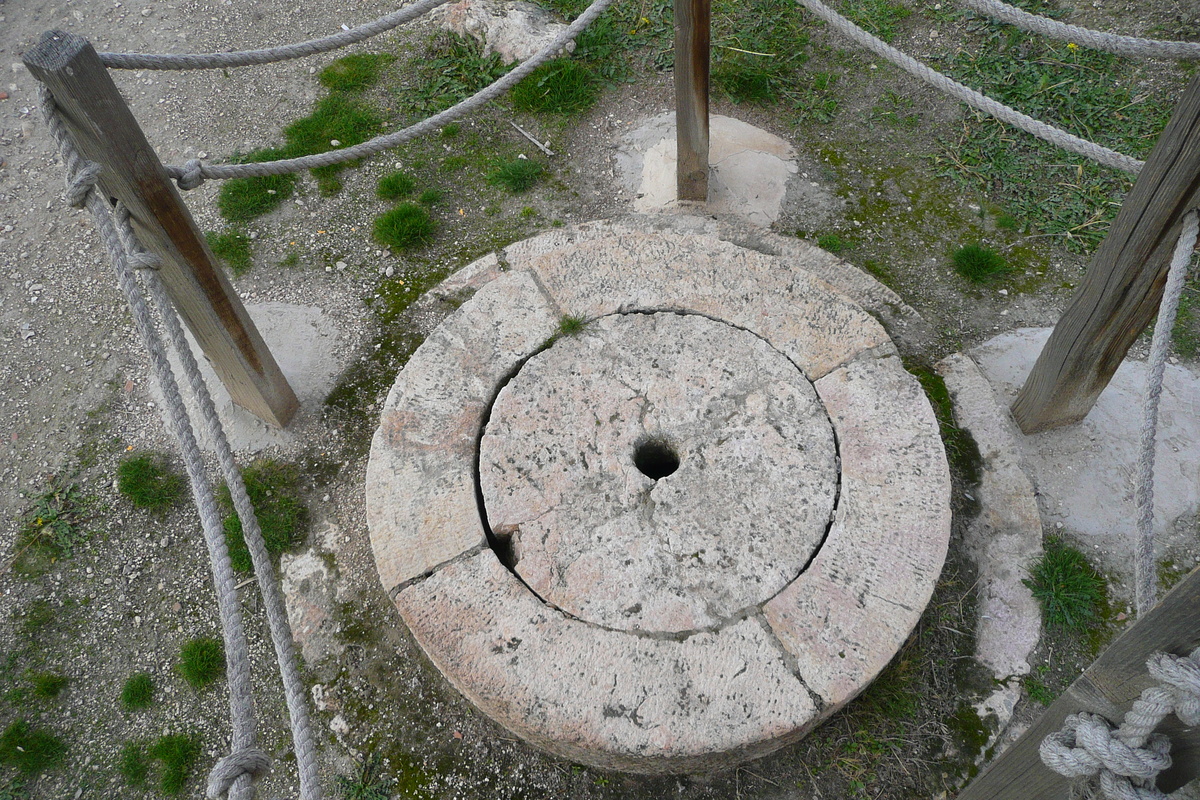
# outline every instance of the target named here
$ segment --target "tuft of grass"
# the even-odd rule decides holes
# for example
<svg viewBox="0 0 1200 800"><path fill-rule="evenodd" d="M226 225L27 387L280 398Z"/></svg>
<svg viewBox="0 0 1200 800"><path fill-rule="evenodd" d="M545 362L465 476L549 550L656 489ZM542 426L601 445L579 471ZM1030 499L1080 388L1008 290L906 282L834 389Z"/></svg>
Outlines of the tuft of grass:
<svg viewBox="0 0 1200 800"><path fill-rule="evenodd" d="M225 661L222 641L209 637L200 637L186 642L181 649L180 660L177 666L179 671L187 683L195 689L201 690L218 680L225 673Z"/></svg>
<svg viewBox="0 0 1200 800"><path fill-rule="evenodd" d="M520 111L539 113L569 114L582 112L592 107L599 97L600 87L595 75L589 67L577 61L566 58L558 58L542 64L511 89L510 95L514 108Z"/></svg>
<svg viewBox="0 0 1200 800"><path fill-rule="evenodd" d="M307 522L307 510L299 492L299 470L293 465L267 459L254 462L243 471L243 481L257 518L267 552L273 557L302 542ZM235 513L228 487L223 485L217 497L225 513L224 530L232 565L239 571L248 572L254 568L245 543L241 521Z"/></svg>
<svg viewBox="0 0 1200 800"><path fill-rule="evenodd" d="M381 774L382 759L378 753L367 751L363 756L355 775L351 776L339 775L335 777L339 794L342 800L390 800L396 781L391 777Z"/></svg>
<svg viewBox="0 0 1200 800"><path fill-rule="evenodd" d="M1106 581L1089 563L1083 553L1057 537L1050 537L1046 542L1042 558L1029 569L1029 578L1022 581L1031 591L1042 607L1043 616L1048 626L1082 629L1097 618L1106 597Z"/></svg>
<svg viewBox="0 0 1200 800"><path fill-rule="evenodd" d="M35 498L33 506L23 517L17 539L16 555L13 564L18 571L25 574L39 574L59 559L70 557L87 536L82 527L87 515L87 503L75 485L64 485L53 477L46 490Z"/></svg>
<svg viewBox="0 0 1200 800"><path fill-rule="evenodd" d="M152 453L142 453L123 459L117 471L118 490L136 507L160 512L174 505L183 497L185 489L184 478L169 466L164 456Z"/></svg>
<svg viewBox="0 0 1200 800"><path fill-rule="evenodd" d="M544 173L544 168L541 163L528 159L515 158L502 164L489 175L488 179L489 183L502 186L512 193L521 193L531 188L540 180Z"/></svg>
<svg viewBox="0 0 1200 800"><path fill-rule="evenodd" d="M217 201L218 209L223 218L232 223L244 223L276 209L294 193L296 174L250 178L236 178L224 182L219 191ZM281 149L268 148L256 151L246 156L234 159L236 163L257 163L290 157L292 153Z"/></svg>
<svg viewBox="0 0 1200 800"><path fill-rule="evenodd" d="M179 794L184 787L196 760L200 753L200 744L195 738L185 735L164 735L157 739L149 748L149 757L162 763L162 774L160 780L160 788L163 793L169 795Z"/></svg>
<svg viewBox="0 0 1200 800"><path fill-rule="evenodd" d="M431 206L440 202L443 198L442 192L436 189L425 189L418 197L417 202L422 205L427 206Z"/></svg>
<svg viewBox="0 0 1200 800"><path fill-rule="evenodd" d="M241 276L248 272L253 266L251 239L243 231L231 230L222 233L206 232L205 236L210 249L217 258L225 262L235 276Z"/></svg>
<svg viewBox="0 0 1200 800"><path fill-rule="evenodd" d="M573 336L583 331L586 325L586 320L581 317L565 315L560 319L558 331L560 335L567 336Z"/></svg>
<svg viewBox="0 0 1200 800"><path fill-rule="evenodd" d="M154 685L151 676L145 672L139 672L129 677L123 685L120 698L122 707L127 711L134 711L148 708L152 705L154 696Z"/></svg>
<svg viewBox="0 0 1200 800"><path fill-rule="evenodd" d="M49 771L60 765L64 759L68 749L67 745L54 735L31 727L25 719L17 719L0 736L0 763L14 768L26 775L32 775Z"/></svg>
<svg viewBox="0 0 1200 800"><path fill-rule="evenodd" d="M363 53L350 55L337 59L318 73L318 79L323 86L332 90L353 93L360 92L378 82L382 69L394 61L395 57L389 54Z"/></svg>
<svg viewBox="0 0 1200 800"><path fill-rule="evenodd" d="M425 207L411 203L405 203L376 218L374 223L373 234L376 241L383 245L403 251L416 249L431 243L436 229L436 225Z"/></svg>
<svg viewBox="0 0 1200 800"><path fill-rule="evenodd" d="M376 190L377 197L384 200L397 200L408 197L415 189L415 181L410 175L397 171L387 175L378 182Z"/></svg>
<svg viewBox="0 0 1200 800"><path fill-rule="evenodd" d="M137 788L145 785L149 772L149 765L144 746L137 742L127 742L121 749L118 762L118 770L129 786Z"/></svg>
<svg viewBox="0 0 1200 800"><path fill-rule="evenodd" d="M70 681L66 676L48 672L46 673L35 673L30 676L30 681L34 695L39 698L48 699L56 698Z"/></svg>
<svg viewBox="0 0 1200 800"><path fill-rule="evenodd" d="M952 253L951 260L956 271L962 276L975 283L986 283L1010 271L1002 256L994 250L975 244L969 244L959 248Z"/></svg>
<svg viewBox="0 0 1200 800"><path fill-rule="evenodd" d="M439 135L443 138L454 138L458 136L461 130L459 123L452 123L445 126L440 130Z"/></svg>

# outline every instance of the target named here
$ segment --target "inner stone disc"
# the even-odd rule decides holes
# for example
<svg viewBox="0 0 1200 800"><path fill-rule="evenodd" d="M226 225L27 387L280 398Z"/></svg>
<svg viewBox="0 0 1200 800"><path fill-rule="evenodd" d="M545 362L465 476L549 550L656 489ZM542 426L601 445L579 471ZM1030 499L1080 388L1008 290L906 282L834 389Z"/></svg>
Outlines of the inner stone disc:
<svg viewBox="0 0 1200 800"><path fill-rule="evenodd" d="M745 608L768 600L800 573L824 538L836 498L839 473L830 422L809 380L784 356L752 333L701 316L658 313L605 316L531 358L498 395L480 445L480 481L487 520L497 538L510 545L514 571L544 600L581 619L615 629L678 632L718 625Z"/></svg>

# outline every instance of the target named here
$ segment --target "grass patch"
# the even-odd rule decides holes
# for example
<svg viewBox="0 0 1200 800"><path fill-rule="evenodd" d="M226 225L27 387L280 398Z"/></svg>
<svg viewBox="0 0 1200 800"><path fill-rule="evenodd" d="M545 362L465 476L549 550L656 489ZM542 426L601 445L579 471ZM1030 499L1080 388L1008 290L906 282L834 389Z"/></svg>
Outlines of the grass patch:
<svg viewBox="0 0 1200 800"><path fill-rule="evenodd" d="M123 459L117 470L118 490L136 507L160 512L176 504L184 496L185 484L184 477L171 469L164 456L152 453L143 453Z"/></svg>
<svg viewBox="0 0 1200 800"><path fill-rule="evenodd" d="M837 234L825 234L817 237L817 245L822 249L836 255L841 253L851 248L852 243L842 238Z"/></svg>
<svg viewBox="0 0 1200 800"><path fill-rule="evenodd" d="M1197 299L1200 294L1200 278L1193 277L1185 285L1184 291L1180 298L1175 323L1172 330L1172 340L1175 353L1183 359L1194 360L1200 355L1200 303Z"/></svg>
<svg viewBox="0 0 1200 800"><path fill-rule="evenodd" d="M180 658L177 668L186 682L196 690L201 690L215 682L225 674L225 661L222 641L209 637L200 637L186 642L181 649Z"/></svg>
<svg viewBox="0 0 1200 800"><path fill-rule="evenodd" d="M244 223L276 209L293 194L296 182L296 174L232 179L222 183L217 200L218 209L223 218L232 223ZM234 159L235 163L258 163L290 157L290 153L284 150L268 148Z"/></svg>
<svg viewBox="0 0 1200 800"><path fill-rule="evenodd" d="M76 485L64 485L52 478L49 487L34 499L33 507L24 515L17 538L16 555L12 564L17 571L27 575L40 574L58 560L71 557L74 551L88 537L83 525L88 515L88 504Z"/></svg>
<svg viewBox="0 0 1200 800"><path fill-rule="evenodd" d="M299 471L295 466L267 459L254 462L243 471L242 477L257 518L267 553L274 557L303 541L309 514L299 492ZM245 543L241 521L236 514L228 487L222 486L217 498L225 513L224 530L231 561L235 569L245 572L253 571L253 564Z"/></svg>
<svg viewBox="0 0 1200 800"><path fill-rule="evenodd" d="M402 199L412 194L415 189L415 181L410 175L397 171L383 177L377 184L376 193L378 198L391 201Z"/></svg>
<svg viewBox="0 0 1200 800"><path fill-rule="evenodd" d="M62 674L48 673L35 673L30 676L30 681L33 693L36 697L44 699L55 699L69 683L69 679Z"/></svg>
<svg viewBox="0 0 1200 800"><path fill-rule="evenodd" d="M411 203L405 203L376 218L373 227L373 235L377 242L388 247L403 251L416 249L427 245L432 241L436 228L436 224L425 207Z"/></svg>
<svg viewBox="0 0 1200 800"><path fill-rule="evenodd" d="M408 65L414 74L410 84L400 86L397 91L397 100L400 106L410 110L410 118L415 121L446 109L491 84L510 70L495 53L485 57L482 53L482 45L473 39L461 37L450 32L440 32L429 39L424 52L410 60Z"/></svg>
<svg viewBox="0 0 1200 800"><path fill-rule="evenodd" d="M1028 570L1030 577L1022 581L1031 591L1042 607L1043 617L1048 626L1082 630L1097 619L1107 596L1106 581L1089 563L1083 553L1057 537L1051 537L1046 540L1043 557Z"/></svg>
<svg viewBox="0 0 1200 800"><path fill-rule="evenodd" d="M524 112L563 114L579 113L592 107L598 99L600 88L595 76L589 67L573 59L561 58L543 63L511 89L510 95L514 108Z"/></svg>
<svg viewBox="0 0 1200 800"><path fill-rule="evenodd" d="M911 15L911 10L905 6L885 0L853 0L843 6L843 15L861 27L885 42L892 43L899 31L899 24Z"/></svg>
<svg viewBox="0 0 1200 800"><path fill-rule="evenodd" d="M292 123L284 131L286 141L285 150L292 158L356 145L366 141L382 130L382 119L371 109L353 98L338 94L333 94L320 100L311 114ZM335 194L342 188L338 173L351 164L345 163L318 168L311 171L322 194L327 196Z"/></svg>
<svg viewBox="0 0 1200 800"><path fill-rule="evenodd" d="M160 790L167 795L175 795L181 792L185 785L197 758L200 753L200 744L195 738L185 735L164 735L157 739L150 747L148 752L151 759L162 762L162 772L160 780Z"/></svg>
<svg viewBox="0 0 1200 800"><path fill-rule="evenodd" d="M228 266L235 276L241 276L248 272L253 266L251 240L245 233L235 230L231 230L223 233L206 232L205 236L208 244L214 255Z"/></svg>
<svg viewBox="0 0 1200 800"><path fill-rule="evenodd" d="M436 189L431 188L423 191L418 197L417 202L422 205L427 206L432 206L442 201L443 197L443 193Z"/></svg>
<svg viewBox="0 0 1200 800"><path fill-rule="evenodd" d="M154 684L151 676L145 672L139 672L129 677L123 685L120 697L122 707L127 711L142 710L151 707L154 697Z"/></svg>
<svg viewBox="0 0 1200 800"><path fill-rule="evenodd" d="M378 82L382 69L394 61L395 57L389 54L369 53L360 53L337 59L318 73L318 80L325 87L335 91L354 93L360 92Z"/></svg>
<svg viewBox="0 0 1200 800"><path fill-rule="evenodd" d="M54 735L34 728L24 719L17 719L0 736L0 763L14 768L27 776L46 772L58 767L64 759L68 749L67 745Z"/></svg>
<svg viewBox="0 0 1200 800"><path fill-rule="evenodd" d="M516 158L503 163L488 176L489 183L502 186L511 193L522 193L533 187L542 177L544 173L544 168L540 162L527 159Z"/></svg>
<svg viewBox="0 0 1200 800"><path fill-rule="evenodd" d="M735 102L768 105L786 101L799 106L814 83L812 76L803 74L801 68L808 59L809 22L797 4L781 0L752 0L748 3L731 0L718 0L713 4L712 63L712 81L715 88Z"/></svg>
<svg viewBox="0 0 1200 800"><path fill-rule="evenodd" d="M1007 273L1009 269L1002 256L994 250L975 244L970 244L956 249L952 254L951 258L955 271L965 278L975 283L985 283L995 279Z"/></svg>
<svg viewBox="0 0 1200 800"><path fill-rule="evenodd" d="M149 773L149 764L145 750L142 744L135 742L129 742L122 746L118 761L118 771L122 776L127 784L132 787L140 787L145 784Z"/></svg>

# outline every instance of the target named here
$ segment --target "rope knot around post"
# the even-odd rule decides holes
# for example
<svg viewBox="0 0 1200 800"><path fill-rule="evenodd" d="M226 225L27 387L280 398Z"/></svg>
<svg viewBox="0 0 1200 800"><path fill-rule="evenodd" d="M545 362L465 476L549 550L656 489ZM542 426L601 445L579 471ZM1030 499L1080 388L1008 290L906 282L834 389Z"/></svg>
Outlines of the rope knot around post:
<svg viewBox="0 0 1200 800"><path fill-rule="evenodd" d="M69 205L78 209L84 208L88 194L96 184L97 178L101 169L99 164L91 161L84 161L67 178L66 198Z"/></svg>
<svg viewBox="0 0 1200 800"><path fill-rule="evenodd" d="M180 189L185 190L191 190L197 188L202 185L205 179L202 170L202 162L198 159L189 159L183 166L178 175L174 176Z"/></svg>
<svg viewBox="0 0 1200 800"><path fill-rule="evenodd" d="M234 752L218 761L210 772L206 789L206 796L211 799L224 797L237 778L247 773L255 780L271 770L271 760L265 752L257 748L247 748Z"/></svg>
<svg viewBox="0 0 1200 800"><path fill-rule="evenodd" d="M1174 712L1183 724L1190 726L1200 725L1200 648L1192 653L1190 657L1185 657L1162 653L1157 654L1150 659L1148 666L1151 676L1165 685L1174 702Z"/></svg>

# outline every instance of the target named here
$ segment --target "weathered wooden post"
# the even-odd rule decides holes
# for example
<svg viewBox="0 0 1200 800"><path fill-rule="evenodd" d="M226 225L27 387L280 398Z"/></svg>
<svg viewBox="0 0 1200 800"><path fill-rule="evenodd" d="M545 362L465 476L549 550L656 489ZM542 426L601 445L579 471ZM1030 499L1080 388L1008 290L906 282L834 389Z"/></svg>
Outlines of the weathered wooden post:
<svg viewBox="0 0 1200 800"><path fill-rule="evenodd" d="M679 200L706 202L708 193L709 153L709 120L710 0L674 0L675 31L674 64L674 79L676 103L677 173L677 196Z"/></svg>
<svg viewBox="0 0 1200 800"><path fill-rule="evenodd" d="M160 274L166 291L235 403L274 425L285 427L299 406L296 397L212 253L157 156L90 43L81 37L60 31L45 32L36 47L25 53L24 62L32 74L48 87L81 155L100 165L99 190L128 208L133 226L145 248L161 258Z"/></svg>
<svg viewBox="0 0 1200 800"><path fill-rule="evenodd" d="M958 800L1061 800L1067 796L1067 780L1043 766L1037 749L1046 735L1060 730L1067 715L1082 712L1098 713L1116 724L1145 688L1155 683L1146 670L1147 659L1157 651L1186 656L1200 644L1200 619L1195 612L1200 606L1200 567L1179 583L1156 607L1119 636L1081 676L1046 710L1035 724L958 796ZM1200 728L1185 728L1173 714L1158 729L1170 737L1173 766L1159 777L1159 789L1170 792L1200 775Z"/></svg>
<svg viewBox="0 0 1200 800"><path fill-rule="evenodd" d="M1069 305L1056 326L1011 409L1023 432L1030 434L1079 421L1086 416L1120 364L1132 343L1156 314L1184 213L1200 204L1200 74L1190 82L1172 118L1167 125Z"/></svg>

